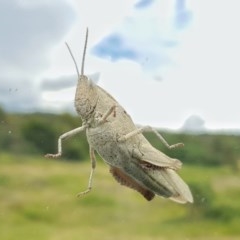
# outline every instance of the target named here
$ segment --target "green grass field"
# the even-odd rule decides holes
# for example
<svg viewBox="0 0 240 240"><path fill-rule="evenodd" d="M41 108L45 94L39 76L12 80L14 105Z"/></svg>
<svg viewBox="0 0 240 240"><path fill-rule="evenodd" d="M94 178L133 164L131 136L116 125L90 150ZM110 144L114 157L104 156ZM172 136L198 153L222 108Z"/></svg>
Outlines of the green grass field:
<svg viewBox="0 0 240 240"><path fill-rule="evenodd" d="M94 187L91 193L81 198L76 197L77 193L86 189L90 170L90 162L86 161L82 163L70 162L66 160L48 160L41 157L21 156L5 154L0 154L0 239L5 240L43 240L47 239L54 240L75 240L80 239L95 240L99 239L108 240L118 240L122 239L133 240L168 239L205 239L228 240L239 239L240 235L240 180L239 173L233 173L230 168L224 167L214 168L184 165L180 173L183 178L192 188L195 200L195 204L180 205L165 199L157 197L149 203L136 192L119 185L108 172L108 167L99 160L94 178Z"/></svg>

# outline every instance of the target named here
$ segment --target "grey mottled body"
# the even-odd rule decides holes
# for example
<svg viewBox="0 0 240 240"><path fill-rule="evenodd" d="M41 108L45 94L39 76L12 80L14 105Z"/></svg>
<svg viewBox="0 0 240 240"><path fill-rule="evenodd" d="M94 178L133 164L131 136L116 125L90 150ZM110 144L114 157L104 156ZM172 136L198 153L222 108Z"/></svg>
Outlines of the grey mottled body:
<svg viewBox="0 0 240 240"><path fill-rule="evenodd" d="M180 203L193 202L191 193L188 187L175 171L181 168L181 162L176 159L172 159L152 146L142 133L145 129L154 131L163 143L171 149L182 144L177 144L169 146L159 133L149 127L141 128L136 127L131 118L120 104L108 93L103 89L95 84L83 74L83 66L82 72L79 76L75 97L75 106L77 113L81 116L83 124L82 127L73 130L59 137L58 154L48 154L47 157L57 157L61 155L62 151L61 141L66 137L73 135L85 130L90 148L90 155L92 163L92 171L90 176L88 189L82 193L88 193L92 187L92 178L95 165L95 158L94 151L96 151L110 167L110 171L115 179L121 184L136 190L142 194L147 200L151 200L155 194L171 199Z"/></svg>

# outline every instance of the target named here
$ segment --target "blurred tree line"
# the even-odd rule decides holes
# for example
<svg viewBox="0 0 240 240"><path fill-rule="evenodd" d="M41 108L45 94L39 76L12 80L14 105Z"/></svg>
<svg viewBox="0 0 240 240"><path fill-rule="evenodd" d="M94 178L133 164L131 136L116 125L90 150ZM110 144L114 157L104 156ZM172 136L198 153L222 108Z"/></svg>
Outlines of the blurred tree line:
<svg viewBox="0 0 240 240"><path fill-rule="evenodd" d="M0 107L0 151L10 151L16 154L34 154L43 155L47 153L55 153L57 150L57 140L60 135L81 125L81 118L67 114L56 115L52 114L35 113L31 114L11 114L4 112ZM161 132L161 133L170 145L178 142L182 142L186 145L182 148L171 150L166 149L156 136L148 132L146 136L153 145L168 155L172 157L180 159L183 163L212 166L221 165L230 165L236 171L238 167L238 161L240 158L240 151L239 136L218 134L201 134L199 135L180 133ZM74 160L84 160L89 158L88 145L85 133L81 133L63 142L63 157Z"/></svg>
<svg viewBox="0 0 240 240"><path fill-rule="evenodd" d="M57 153L57 141L59 136L65 132L66 132L81 125L81 119L77 117L74 117L69 114L61 114L61 115L37 113L29 114L12 114L6 113L0 108L0 151L11 152L11 153L20 154L44 155L47 153ZM85 134L83 133L73 137L69 140L64 140L63 143L64 147L63 156L70 159L75 160L80 159L80 160L88 158L88 145Z"/></svg>

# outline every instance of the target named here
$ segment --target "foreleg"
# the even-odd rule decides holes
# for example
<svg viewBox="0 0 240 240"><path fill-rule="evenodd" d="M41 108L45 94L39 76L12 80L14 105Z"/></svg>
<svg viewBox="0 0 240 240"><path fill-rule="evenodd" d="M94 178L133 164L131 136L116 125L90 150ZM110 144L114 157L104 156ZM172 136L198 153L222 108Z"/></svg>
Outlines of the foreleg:
<svg viewBox="0 0 240 240"><path fill-rule="evenodd" d="M98 123L99 125L105 123L106 122L108 117L113 113L114 118L116 115L116 106L114 105L110 108L109 109L109 110L105 112L101 118L99 119Z"/></svg>
<svg viewBox="0 0 240 240"><path fill-rule="evenodd" d="M94 150L90 147L89 152L90 152L91 166L91 170L89 179L88 188L84 191L77 194L77 197L79 197L86 194L90 192L92 188L92 183L94 171L96 167L96 158Z"/></svg>
<svg viewBox="0 0 240 240"><path fill-rule="evenodd" d="M62 140L67 139L65 138L71 137L83 131L87 128L87 125L81 125L83 126L74 129L61 135L58 139L58 152L55 154L46 154L45 157L50 158L57 158L61 156L62 154Z"/></svg>

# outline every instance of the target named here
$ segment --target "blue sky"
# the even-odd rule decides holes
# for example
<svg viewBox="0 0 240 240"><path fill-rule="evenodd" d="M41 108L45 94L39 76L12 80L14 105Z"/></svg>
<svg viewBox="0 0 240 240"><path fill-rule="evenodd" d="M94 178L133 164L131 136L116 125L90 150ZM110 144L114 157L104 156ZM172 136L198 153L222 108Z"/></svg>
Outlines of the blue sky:
<svg viewBox="0 0 240 240"><path fill-rule="evenodd" d="M126 109L137 123L151 125L158 127L176 129L181 128L187 120L193 120L188 126L213 129L240 128L240 116L238 105L240 101L239 92L239 66L240 43L239 24L240 20L238 0L214 0L210 1L204 0L104 0L94 2L87 0L48 0L12 0L10 1L0 1L0 105L9 111L26 112L38 111L51 112L75 112L73 103L76 81L76 73L71 59L64 44L65 40L70 45L79 64L81 60L81 56L86 27L89 27L89 39L85 70L101 86L108 90Z"/></svg>

